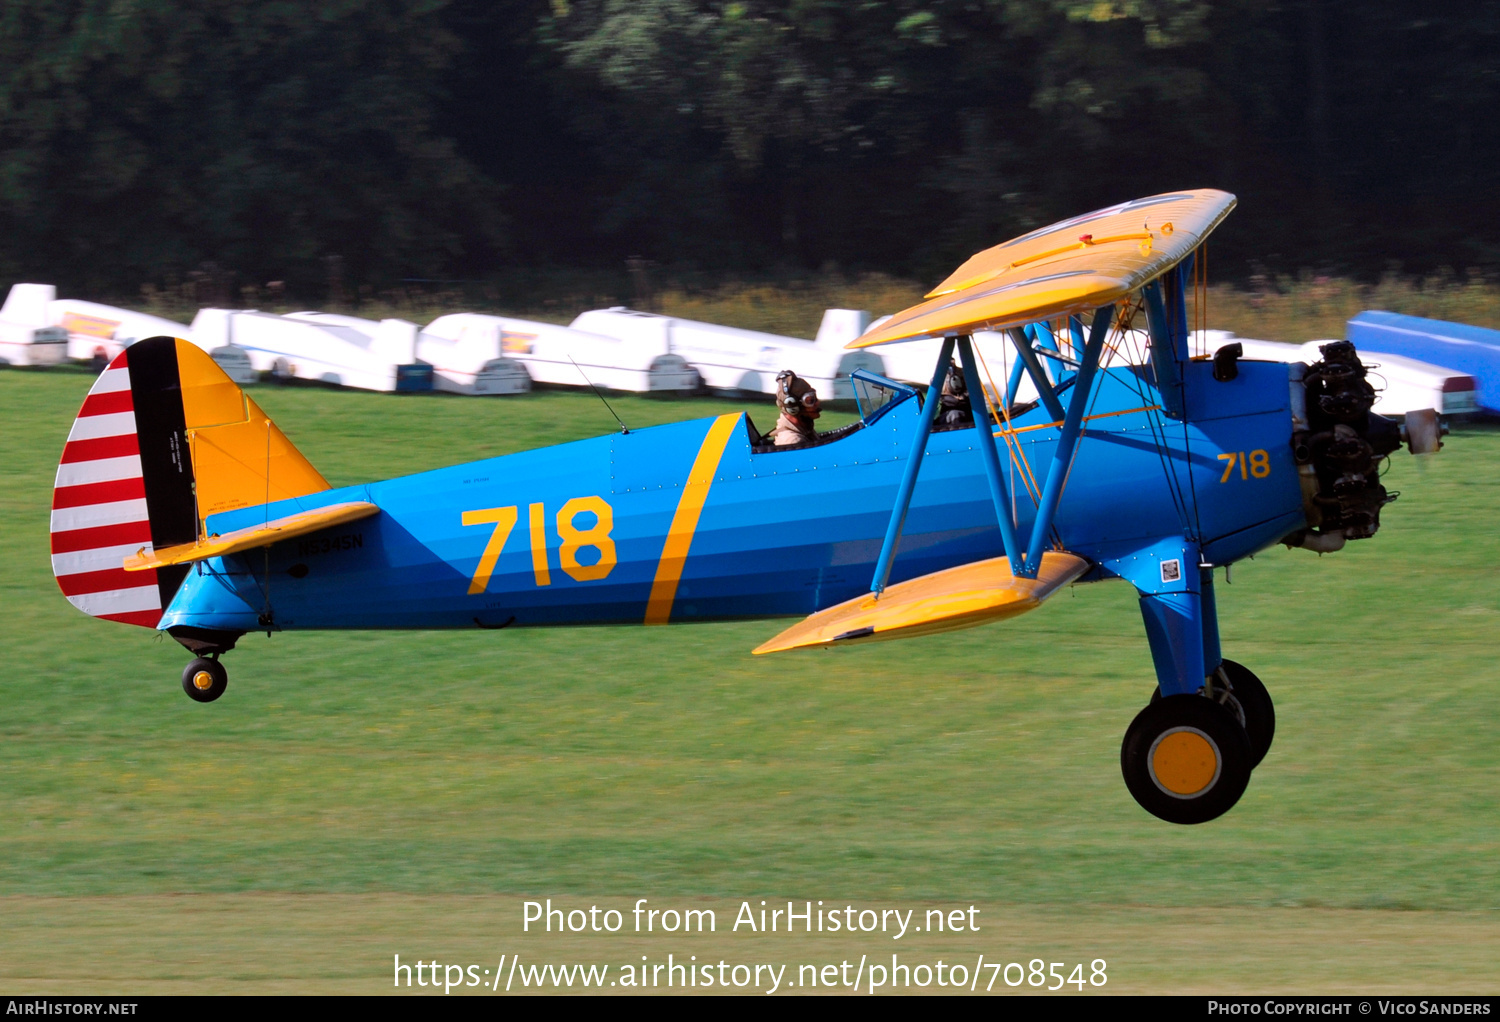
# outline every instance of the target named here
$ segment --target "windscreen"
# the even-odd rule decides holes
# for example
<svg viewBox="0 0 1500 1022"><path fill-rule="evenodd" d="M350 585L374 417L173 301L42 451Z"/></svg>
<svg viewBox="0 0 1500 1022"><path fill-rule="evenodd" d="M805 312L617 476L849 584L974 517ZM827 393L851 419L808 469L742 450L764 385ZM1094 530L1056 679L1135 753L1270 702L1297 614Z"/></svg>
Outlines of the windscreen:
<svg viewBox="0 0 1500 1022"><path fill-rule="evenodd" d="M851 374L851 381L862 420L868 425L885 413L888 409L916 394L912 388L859 368Z"/></svg>

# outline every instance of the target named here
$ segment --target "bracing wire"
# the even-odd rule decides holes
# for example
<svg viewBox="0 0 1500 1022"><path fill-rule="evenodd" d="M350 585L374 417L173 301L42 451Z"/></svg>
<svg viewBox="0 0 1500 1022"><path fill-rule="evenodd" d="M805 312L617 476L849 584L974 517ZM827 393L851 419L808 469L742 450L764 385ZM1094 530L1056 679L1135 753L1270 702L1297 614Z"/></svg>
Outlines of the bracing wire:
<svg viewBox="0 0 1500 1022"><path fill-rule="evenodd" d="M1113 354L1130 341L1129 330L1139 306L1132 305L1128 299L1111 311L1114 319L1104 345ZM1100 352L1101 363L1083 419L1084 424L1094 417L1094 411L1103 391L1108 374L1104 372L1104 351ZM1080 443L1068 465L1064 478L1061 492L1065 494L1081 447ZM1060 535L1054 526L1054 542L1057 550L1063 549ZM1081 426L1080 440L1087 435L1087 426ZM1141 394L1142 404L1146 403L1145 397ZM1111 344L1111 340L1116 340L1117 344Z"/></svg>
<svg viewBox="0 0 1500 1022"><path fill-rule="evenodd" d="M1034 505L1039 505L1040 495L1029 462L1019 440L1014 433L1008 409L1004 407L1003 399L995 402L999 410L996 419L997 423L1004 422L1002 433L1008 449L1014 456L1013 464L1020 464L1022 483ZM996 387L994 380L988 370L986 361L977 344L973 346L986 380L992 389ZM988 391L985 396L986 406L991 405Z"/></svg>
<svg viewBox="0 0 1500 1022"><path fill-rule="evenodd" d="M1190 524L1187 504L1171 458L1167 453L1168 438L1162 410L1148 407L1145 411L1146 419L1175 511L1184 529ZM1145 352L1132 334L1126 332L1121 339L1128 347L1130 361L1144 370L1150 363ZM1130 386L1139 396L1144 406L1150 404L1144 388L1144 375L1132 372ZM1151 370L1152 381L1159 394L1162 387L1153 364ZM1132 309L1130 314L1132 321L1136 311L1144 307L1144 298Z"/></svg>
<svg viewBox="0 0 1500 1022"><path fill-rule="evenodd" d="M1206 317L1207 295L1207 255L1206 244L1200 244L1194 262L1195 279L1194 298L1194 319L1197 323L1202 356L1207 357ZM1190 427L1185 413L1183 423L1184 459L1188 480L1188 487L1191 498L1195 538L1202 536L1201 516L1196 489L1192 484L1192 471Z"/></svg>

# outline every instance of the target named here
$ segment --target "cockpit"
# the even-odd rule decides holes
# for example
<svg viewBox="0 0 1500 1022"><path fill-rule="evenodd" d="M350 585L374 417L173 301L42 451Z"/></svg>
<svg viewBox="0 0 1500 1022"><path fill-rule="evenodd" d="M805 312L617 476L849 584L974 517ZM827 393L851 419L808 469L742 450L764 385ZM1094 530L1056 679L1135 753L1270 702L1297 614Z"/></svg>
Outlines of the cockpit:
<svg viewBox="0 0 1500 1022"><path fill-rule="evenodd" d="M815 439L800 443L775 445L770 433L761 434L747 415L745 420L754 454L807 449L835 442L873 424L895 407L910 399L922 400L916 388L886 378L864 369L855 369L851 375L856 406L860 417L854 422L829 430L818 433Z"/></svg>

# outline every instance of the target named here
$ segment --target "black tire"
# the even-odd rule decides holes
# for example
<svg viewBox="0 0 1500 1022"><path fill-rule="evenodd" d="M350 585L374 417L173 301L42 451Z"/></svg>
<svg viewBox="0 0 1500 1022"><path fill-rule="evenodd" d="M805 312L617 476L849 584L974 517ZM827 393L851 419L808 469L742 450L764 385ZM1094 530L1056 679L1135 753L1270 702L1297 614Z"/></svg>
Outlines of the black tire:
<svg viewBox="0 0 1500 1022"><path fill-rule="evenodd" d="M1211 697L1232 712L1244 727L1251 746L1252 758L1252 769L1260 764L1272 745L1276 727L1274 704L1266 688L1256 675L1239 663L1224 658L1222 662L1222 675L1215 678L1215 690ZM1152 695L1153 704L1161 698L1159 687ZM1225 690L1221 684L1227 680L1229 686ZM1198 694L1205 695L1204 689L1200 689Z"/></svg>
<svg viewBox="0 0 1500 1022"><path fill-rule="evenodd" d="M198 702L212 702L221 696L227 687L227 671L216 659L196 658L187 664L182 676L182 686L188 696Z"/></svg>
<svg viewBox="0 0 1500 1022"><path fill-rule="evenodd" d="M1266 688L1256 675L1239 663L1224 658L1222 668L1230 688L1230 697L1238 702L1243 714L1245 728L1252 752L1252 768L1257 767L1264 758L1273 743L1276 725L1274 704Z"/></svg>
<svg viewBox="0 0 1500 1022"><path fill-rule="evenodd" d="M1221 705L1195 695L1178 695L1153 701L1137 715L1126 732L1121 751L1121 769L1128 789L1141 807L1164 821L1181 824L1198 824L1217 818L1237 803L1250 779L1252 754L1246 732L1232 712Z"/></svg>

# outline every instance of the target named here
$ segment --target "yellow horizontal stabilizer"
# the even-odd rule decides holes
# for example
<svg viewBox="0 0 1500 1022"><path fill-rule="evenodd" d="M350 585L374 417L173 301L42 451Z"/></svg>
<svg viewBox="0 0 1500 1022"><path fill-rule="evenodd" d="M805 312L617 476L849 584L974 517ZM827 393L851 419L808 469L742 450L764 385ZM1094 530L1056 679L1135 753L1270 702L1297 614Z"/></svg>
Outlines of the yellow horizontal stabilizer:
<svg viewBox="0 0 1500 1022"><path fill-rule="evenodd" d="M877 599L869 593L812 615L753 650L756 655L799 648L908 637L958 629L1019 615L1037 607L1056 590L1080 577L1090 567L1085 559L1067 552L1044 552L1037 579L1014 577L1007 558L1001 557L970 563L912 579L886 589Z"/></svg>
<svg viewBox="0 0 1500 1022"><path fill-rule="evenodd" d="M195 543L166 547L147 554L144 549L124 559L124 570L138 571L194 562L270 545L280 541L371 516L379 512L377 505L367 502L345 502L289 515L260 525L206 538Z"/></svg>
<svg viewBox="0 0 1500 1022"><path fill-rule="evenodd" d="M929 300L899 313L848 344L847 348L861 348L920 337L970 333L982 329L1001 329L1082 312L1119 300L1182 261L1233 209L1237 200L1231 194L1209 188L1142 198L1054 224L976 254L926 296Z"/></svg>

